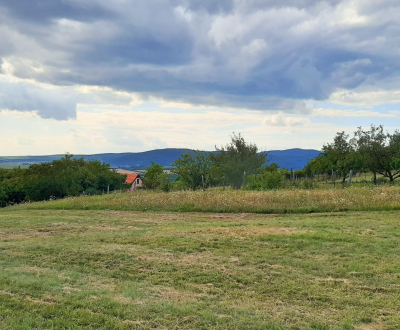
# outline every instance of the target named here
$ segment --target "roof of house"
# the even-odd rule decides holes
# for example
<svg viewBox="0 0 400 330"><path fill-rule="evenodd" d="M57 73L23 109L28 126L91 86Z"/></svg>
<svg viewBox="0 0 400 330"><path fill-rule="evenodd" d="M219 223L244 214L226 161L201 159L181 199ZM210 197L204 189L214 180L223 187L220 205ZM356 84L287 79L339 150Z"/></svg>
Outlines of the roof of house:
<svg viewBox="0 0 400 330"><path fill-rule="evenodd" d="M127 177L125 183L130 184L131 184L138 178L140 178L140 175L138 174L127 174Z"/></svg>

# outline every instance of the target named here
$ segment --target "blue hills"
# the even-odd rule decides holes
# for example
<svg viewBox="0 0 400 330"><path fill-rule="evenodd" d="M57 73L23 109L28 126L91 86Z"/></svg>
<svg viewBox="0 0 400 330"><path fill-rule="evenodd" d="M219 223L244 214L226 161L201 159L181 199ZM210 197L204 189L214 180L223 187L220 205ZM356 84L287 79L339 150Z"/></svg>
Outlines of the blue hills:
<svg viewBox="0 0 400 330"><path fill-rule="evenodd" d="M113 168L120 168L143 169L147 166L151 165L151 161L164 166L170 166L173 160L179 158L181 154L193 151L190 149L182 149L168 148L135 153L109 153L90 155L73 155L77 158L83 157L86 160L98 160L102 162L107 163ZM321 151L310 149L302 149L296 148L285 150L275 150L264 152L268 154L267 159L267 164L276 163L282 168L297 170L305 167L308 161L319 155ZM0 166L19 166L35 164L36 163L49 162L60 159L64 155L50 155L48 156L26 156L4 157L0 157Z"/></svg>

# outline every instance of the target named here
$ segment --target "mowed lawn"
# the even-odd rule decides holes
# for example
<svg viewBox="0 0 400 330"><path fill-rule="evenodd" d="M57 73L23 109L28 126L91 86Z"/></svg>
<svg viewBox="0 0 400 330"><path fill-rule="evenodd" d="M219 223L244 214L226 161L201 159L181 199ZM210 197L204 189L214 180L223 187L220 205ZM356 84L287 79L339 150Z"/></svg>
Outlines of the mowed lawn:
<svg viewBox="0 0 400 330"><path fill-rule="evenodd" d="M176 213L79 210L36 210L2 209L0 213L0 329L352 329L371 330L400 329L400 211L262 215L250 214Z"/></svg>

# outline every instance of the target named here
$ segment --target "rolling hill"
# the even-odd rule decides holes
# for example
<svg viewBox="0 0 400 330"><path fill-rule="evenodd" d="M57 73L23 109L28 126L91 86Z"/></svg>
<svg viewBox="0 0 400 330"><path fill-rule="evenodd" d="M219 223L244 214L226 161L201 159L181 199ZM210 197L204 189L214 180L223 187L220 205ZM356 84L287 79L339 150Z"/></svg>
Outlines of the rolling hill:
<svg viewBox="0 0 400 330"><path fill-rule="evenodd" d="M110 153L90 155L75 155L75 157L82 157L86 160L98 160L109 164L113 168L128 168L143 169L147 166L151 165L151 161L164 166L170 166L173 160L177 159L182 153L191 152L191 149L178 149L168 148L135 153ZM277 163L280 167L284 168L303 169L307 162L318 155L321 151L309 149L297 149L279 150L266 151L268 163ZM37 163L48 162L59 159L64 155L48 155L46 156L24 156L0 157L0 166L25 166Z"/></svg>

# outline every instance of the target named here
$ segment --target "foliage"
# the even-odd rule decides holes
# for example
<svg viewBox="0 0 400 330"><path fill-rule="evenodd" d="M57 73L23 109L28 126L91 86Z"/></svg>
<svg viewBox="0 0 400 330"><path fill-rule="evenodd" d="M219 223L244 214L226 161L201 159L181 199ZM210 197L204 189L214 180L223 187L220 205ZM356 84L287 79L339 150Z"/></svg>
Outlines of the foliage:
<svg viewBox="0 0 400 330"><path fill-rule="evenodd" d="M388 178L392 182L400 176L400 162L398 161L400 157L400 132L397 130L392 134L384 132L382 125L378 126L371 125L370 130L363 130L360 126L355 133L355 137L357 138L357 145L359 154L362 156L365 163L365 167L374 173L374 181L376 181L376 172Z"/></svg>
<svg viewBox="0 0 400 330"><path fill-rule="evenodd" d="M251 175L247 177L247 183L246 188L250 190L262 190L277 189L281 187L282 183L285 179L285 173L281 170L274 172L267 172L263 174L259 175Z"/></svg>
<svg viewBox="0 0 400 330"><path fill-rule="evenodd" d="M219 148L215 147L217 152L211 155L211 158L214 163L219 165L226 177L228 181L235 189L239 189L243 184L245 175L256 173L265 163L267 155L266 153L258 154L258 149L256 145L251 143L246 142L239 132L239 134L232 133L231 142L224 147Z"/></svg>
<svg viewBox="0 0 400 330"><path fill-rule="evenodd" d="M255 174L247 176L246 188L249 190L264 190L277 189L282 187L287 174L287 169L279 169L279 166L275 163L273 163L268 166L265 166L259 169L260 174Z"/></svg>
<svg viewBox="0 0 400 330"><path fill-rule="evenodd" d="M325 167L325 171L332 170L338 177L342 178L343 183L349 175L350 170L357 171L363 168L362 160L359 153L356 152L356 145L354 140L348 141L349 136L344 133L346 132L338 132L334 138L333 143L329 143L324 145L322 149L324 153Z"/></svg>
<svg viewBox="0 0 400 330"><path fill-rule="evenodd" d="M160 165L152 161L150 166L146 167L146 172L144 177L143 178L143 188L145 189L152 190L156 190L169 191L171 185L169 181L168 175L163 171L163 167Z"/></svg>
<svg viewBox="0 0 400 330"><path fill-rule="evenodd" d="M182 183L183 187L194 190L201 188L206 188L218 184L221 180L222 175L220 167L212 161L210 154L202 151L195 151L191 153L187 152L173 162L173 172L179 176L177 181Z"/></svg>
<svg viewBox="0 0 400 330"><path fill-rule="evenodd" d="M26 195L23 185L23 181L21 177L24 170L20 169L21 168L17 168L12 170L4 170L0 169L0 207L21 203L25 199Z"/></svg>
<svg viewBox="0 0 400 330"><path fill-rule="evenodd" d="M96 161L86 161L82 158L76 159L71 155L67 154L59 160L56 160L49 163L36 164L32 165L27 169L17 169L10 171L0 172L0 206L11 204L19 203L25 200L38 201L53 198L62 198L68 196L77 196L88 190L98 193L105 192L109 186L110 191L125 188L125 177L113 171L111 171L109 165Z"/></svg>
<svg viewBox="0 0 400 330"><path fill-rule="evenodd" d="M98 161L86 161L82 158L76 159L72 155L68 154L62 158L49 163L35 164L30 166L24 173L23 177L27 199L37 201L51 198L62 198L68 196L76 196L81 194L89 188L93 188L99 191L106 191L109 185L111 191L124 188L125 177L115 172L111 171L109 165Z"/></svg>
<svg viewBox="0 0 400 330"><path fill-rule="evenodd" d="M332 169L330 165L328 157L323 153L322 153L315 157L316 158L310 160L304 169L307 174L312 175L315 173L322 174L331 174Z"/></svg>
<svg viewBox="0 0 400 330"><path fill-rule="evenodd" d="M392 184L396 178L400 178L400 133L397 129L393 134L385 133L382 125L378 126L371 125L370 130L363 130L361 126L354 134L353 138L349 140L349 136L342 132L338 132L334 138L333 143L325 144L322 149L323 153L309 162L305 168L306 173L332 174L334 173L342 178L343 183L348 176L350 171L357 172L368 170L372 172L374 183L377 184L377 179L376 175L379 174L389 179Z"/></svg>

